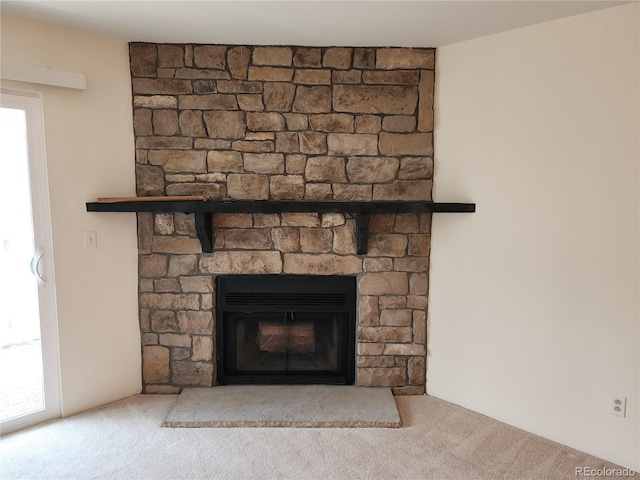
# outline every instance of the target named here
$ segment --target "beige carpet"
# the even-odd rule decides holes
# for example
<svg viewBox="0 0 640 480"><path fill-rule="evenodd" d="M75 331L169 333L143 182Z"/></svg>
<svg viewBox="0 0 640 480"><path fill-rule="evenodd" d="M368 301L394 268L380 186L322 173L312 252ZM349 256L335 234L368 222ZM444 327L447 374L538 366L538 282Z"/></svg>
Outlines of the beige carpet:
<svg viewBox="0 0 640 480"><path fill-rule="evenodd" d="M399 414L390 388L372 388L352 386L323 385L228 385L211 388L187 388L182 391L163 424L167 427L297 427L332 428L348 427L369 428L373 427L396 428L401 426Z"/></svg>
<svg viewBox="0 0 640 480"><path fill-rule="evenodd" d="M119 480L204 479L310 479L422 480L427 479L575 479L575 467L617 468L612 464L506 425L449 403L427 396L396 397L403 428L174 428L162 428L161 424L178 396L137 395L91 411L8 435L0 440L0 479L115 479Z"/></svg>

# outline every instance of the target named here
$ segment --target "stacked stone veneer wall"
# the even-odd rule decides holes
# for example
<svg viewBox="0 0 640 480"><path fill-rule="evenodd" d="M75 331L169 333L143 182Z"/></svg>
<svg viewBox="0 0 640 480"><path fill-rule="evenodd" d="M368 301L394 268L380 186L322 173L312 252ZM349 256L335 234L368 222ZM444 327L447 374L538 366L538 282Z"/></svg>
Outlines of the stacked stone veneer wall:
<svg viewBox="0 0 640 480"><path fill-rule="evenodd" d="M311 200L427 200L431 199L434 59L434 49L380 48L329 48L159 44L133 43L130 47L136 156L137 193L141 196L203 194L213 198ZM342 214L215 214L214 219L214 253L203 253L195 234L193 214L139 214L140 317L142 340L144 390L148 393L174 393L186 386L210 386L215 384L214 277L221 274L280 274L355 275L358 279L357 385L392 387L396 393L424 393L425 387L426 329L430 216L426 214L372 215L368 255L356 256L354 220Z"/></svg>

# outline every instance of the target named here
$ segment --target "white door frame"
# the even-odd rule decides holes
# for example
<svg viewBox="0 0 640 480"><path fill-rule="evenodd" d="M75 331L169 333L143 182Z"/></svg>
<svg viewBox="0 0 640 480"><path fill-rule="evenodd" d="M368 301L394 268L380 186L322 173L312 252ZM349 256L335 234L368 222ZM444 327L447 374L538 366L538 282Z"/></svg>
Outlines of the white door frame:
<svg viewBox="0 0 640 480"><path fill-rule="evenodd" d="M42 98L40 93L0 89L0 106L25 110L26 116L31 204L34 235L34 252L42 251L40 270L44 281L38 280L38 289L44 385L45 409L5 421L0 424L0 433L4 434L61 416L61 406L60 366L55 279L53 260L53 247L45 146L45 137Z"/></svg>

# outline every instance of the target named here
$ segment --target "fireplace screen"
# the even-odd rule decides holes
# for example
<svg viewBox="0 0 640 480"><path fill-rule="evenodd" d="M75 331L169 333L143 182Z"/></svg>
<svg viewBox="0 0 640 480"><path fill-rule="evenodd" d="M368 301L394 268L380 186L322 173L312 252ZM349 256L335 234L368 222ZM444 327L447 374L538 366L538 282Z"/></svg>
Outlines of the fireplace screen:
<svg viewBox="0 0 640 480"><path fill-rule="evenodd" d="M217 339L218 383L258 384L263 383L278 384L299 383L350 384L354 383L355 354L355 279L351 277L335 277L259 275L249 276L223 276L217 278Z"/></svg>

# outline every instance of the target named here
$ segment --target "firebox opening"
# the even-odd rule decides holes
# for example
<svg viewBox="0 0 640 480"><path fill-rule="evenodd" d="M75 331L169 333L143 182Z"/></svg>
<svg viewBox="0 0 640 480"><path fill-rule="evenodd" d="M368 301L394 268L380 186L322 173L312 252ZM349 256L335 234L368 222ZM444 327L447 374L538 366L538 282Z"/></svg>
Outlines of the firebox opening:
<svg viewBox="0 0 640 480"><path fill-rule="evenodd" d="M353 384L355 379L356 282L354 277L342 276L256 275L217 276L216 331L218 384Z"/></svg>

